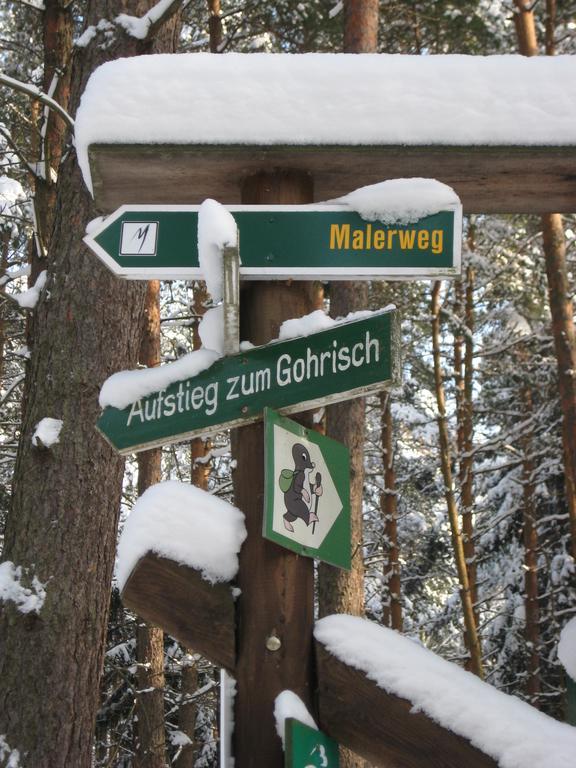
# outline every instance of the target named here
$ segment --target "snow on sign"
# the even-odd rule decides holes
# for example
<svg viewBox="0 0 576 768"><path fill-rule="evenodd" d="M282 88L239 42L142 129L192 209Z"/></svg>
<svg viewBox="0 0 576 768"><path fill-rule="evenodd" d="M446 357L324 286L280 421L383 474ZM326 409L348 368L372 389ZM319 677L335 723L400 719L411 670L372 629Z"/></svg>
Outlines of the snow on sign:
<svg viewBox="0 0 576 768"><path fill-rule="evenodd" d="M286 418L267 408L264 415L265 423L265 492L263 536L282 546L305 556L316 558L333 565L349 570L351 565L349 470L349 453L346 446Z"/></svg>
<svg viewBox="0 0 576 768"><path fill-rule="evenodd" d="M275 342L220 359L190 378L179 379L151 394L141 397L123 408L106 407L96 426L115 449L124 454L184 440L197 435L213 434L223 428L240 426L262 420L264 408L273 406L285 414L366 395L396 385L400 379L399 346L399 320L396 310L383 310L362 318L339 324L303 337Z"/></svg>
<svg viewBox="0 0 576 768"><path fill-rule="evenodd" d="M311 727L293 718L287 718L285 727L286 741L285 768L339 768L339 755L338 744L322 732Z"/></svg>
<svg viewBox="0 0 576 768"><path fill-rule="evenodd" d="M237 223L241 248L240 276L246 279L336 279L379 278L394 279L451 277L459 274L462 220L461 205L453 203L440 210L407 223L384 223L378 220L368 220L345 204L320 204L285 206L227 206ZM129 279L202 279L198 258L197 235L199 206L180 206L176 205L146 206L123 205L84 237L85 244L117 275Z"/></svg>

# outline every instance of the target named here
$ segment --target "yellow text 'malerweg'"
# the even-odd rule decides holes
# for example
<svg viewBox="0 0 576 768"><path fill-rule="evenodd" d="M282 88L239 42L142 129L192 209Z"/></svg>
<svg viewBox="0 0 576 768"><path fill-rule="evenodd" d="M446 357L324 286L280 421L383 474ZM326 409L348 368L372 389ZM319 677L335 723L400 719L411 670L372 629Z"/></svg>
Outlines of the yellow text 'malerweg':
<svg viewBox="0 0 576 768"><path fill-rule="evenodd" d="M430 251L435 254L442 254L444 233L442 229L427 230L382 228L369 224L361 228L352 228L350 224L330 224L330 242L329 249L334 250L391 250L396 247L403 251Z"/></svg>

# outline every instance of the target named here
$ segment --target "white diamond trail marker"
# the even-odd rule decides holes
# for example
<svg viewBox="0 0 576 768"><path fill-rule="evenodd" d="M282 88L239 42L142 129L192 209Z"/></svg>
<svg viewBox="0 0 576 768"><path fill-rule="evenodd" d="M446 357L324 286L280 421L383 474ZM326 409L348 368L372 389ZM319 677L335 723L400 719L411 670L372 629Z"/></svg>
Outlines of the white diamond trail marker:
<svg viewBox="0 0 576 768"><path fill-rule="evenodd" d="M312 430L307 429L267 408L265 412L265 505L263 535L278 544L302 555L315 558L345 569L350 569L351 550L350 539L349 462L349 452L345 446Z"/></svg>

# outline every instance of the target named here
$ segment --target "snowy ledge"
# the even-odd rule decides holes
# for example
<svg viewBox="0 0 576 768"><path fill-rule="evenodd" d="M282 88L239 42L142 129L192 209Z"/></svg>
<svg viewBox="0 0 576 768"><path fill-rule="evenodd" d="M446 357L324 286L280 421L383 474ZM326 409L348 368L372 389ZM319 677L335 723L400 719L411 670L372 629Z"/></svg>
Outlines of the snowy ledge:
<svg viewBox="0 0 576 768"><path fill-rule="evenodd" d="M237 591L230 583L238 569L238 553L246 535L243 514L227 502L191 485L175 482L165 482L151 487L137 501L124 527L119 546L117 568L117 577L124 603L144 620L159 627L186 646L193 648L218 666L233 670L236 662L235 603Z"/></svg>
<svg viewBox="0 0 576 768"><path fill-rule="evenodd" d="M227 54L219 56L198 53L127 58L104 64L91 75L76 118L76 145L79 162L88 188L92 188L87 149L92 144L283 145L413 145L489 146L508 145L559 146L576 144L576 57L469 56L455 55L436 56L316 54Z"/></svg>
<svg viewBox="0 0 576 768"><path fill-rule="evenodd" d="M499 691L457 666L444 660L406 637L372 622L356 617L341 615L325 617L317 622L314 635L330 654L348 666L361 671L380 688L388 693L411 702L413 712L420 711L445 729L464 738L484 754L490 756L500 768L572 768L576 751L576 728L556 721L516 698ZM387 718L387 711L382 711L382 720ZM413 732L413 740L417 740L417 733Z"/></svg>
<svg viewBox="0 0 576 768"><path fill-rule="evenodd" d="M205 580L212 583L230 581L237 574L239 550L247 535L244 523L244 515L234 506L194 486L174 481L169 481L152 486L137 500L124 526L118 548L116 575L121 592L139 560L151 552L200 571Z"/></svg>

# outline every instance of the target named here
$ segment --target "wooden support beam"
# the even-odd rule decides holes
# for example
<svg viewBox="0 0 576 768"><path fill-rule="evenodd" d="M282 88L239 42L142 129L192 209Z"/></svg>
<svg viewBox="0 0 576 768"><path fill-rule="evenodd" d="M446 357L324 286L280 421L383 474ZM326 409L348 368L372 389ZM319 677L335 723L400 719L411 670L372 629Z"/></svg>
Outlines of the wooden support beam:
<svg viewBox="0 0 576 768"><path fill-rule="evenodd" d="M96 204L103 213L109 213L123 204L199 204L209 196L227 204L240 203L242 182L262 168L307 169L315 179L315 200L330 200L363 186L398 177L422 177L435 178L453 187L462 200L465 213L576 213L576 146L558 147L479 146L467 147L431 146L280 146L270 147L252 146L136 145L94 144L88 149Z"/></svg>
<svg viewBox="0 0 576 768"><path fill-rule="evenodd" d="M319 690L320 727L333 738L377 766L385 768L497 768L497 763L463 738L440 726L422 712L413 712L411 702L388 693L366 677L365 673L347 665L328 652L322 643L315 641Z"/></svg>
<svg viewBox="0 0 576 768"><path fill-rule="evenodd" d="M230 583L212 584L204 579L198 571L153 553L149 551L137 564L128 579L122 593L122 599L125 605L146 621L159 627L186 646L201 654L217 665L233 671L235 666L235 605Z"/></svg>
<svg viewBox="0 0 576 768"><path fill-rule="evenodd" d="M235 676L237 683L235 702L233 751L236 768L282 768L284 757L273 714L275 697L285 689L293 690L312 710L314 688L312 631L314 616L313 560L298 555L262 537L264 482L264 452L262 423L232 430L232 453L238 463L234 473L235 504L244 514L248 536L240 551L238 615L238 657ZM300 316L315 309L313 283L249 282L244 287L241 298L241 338L262 345L277 336L280 323L287 318ZM279 171L260 173L246 181L243 191L243 203L260 204L276 203L281 204L306 203L312 201L312 180L307 174Z"/></svg>

